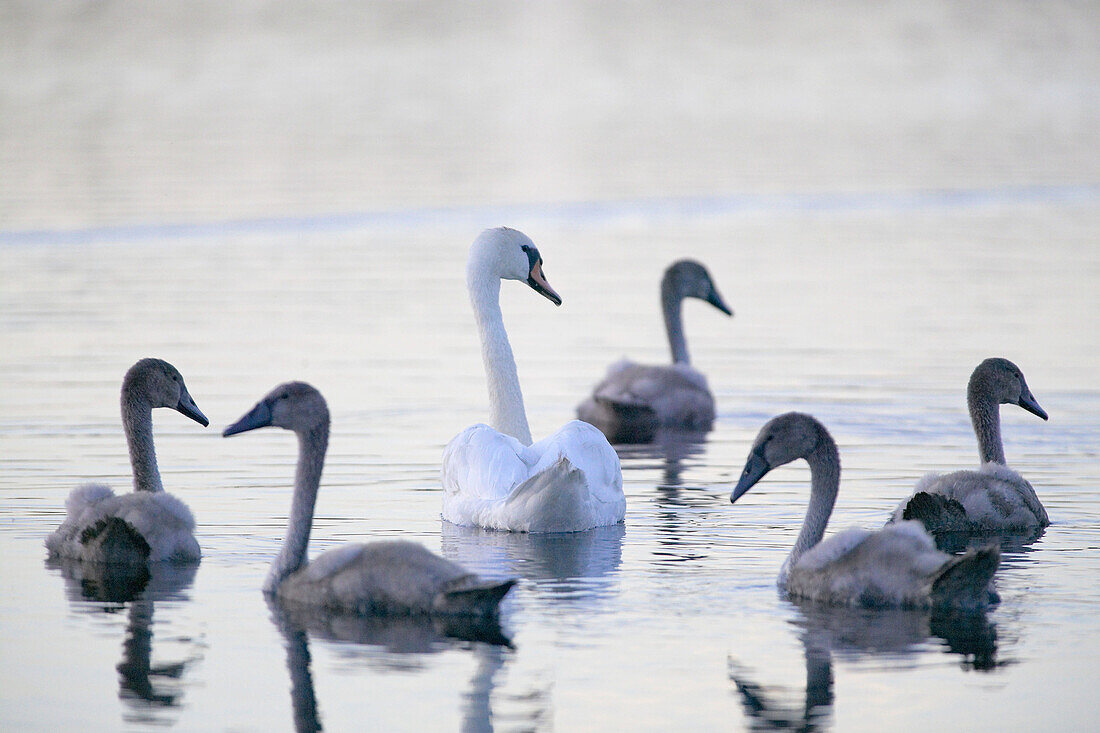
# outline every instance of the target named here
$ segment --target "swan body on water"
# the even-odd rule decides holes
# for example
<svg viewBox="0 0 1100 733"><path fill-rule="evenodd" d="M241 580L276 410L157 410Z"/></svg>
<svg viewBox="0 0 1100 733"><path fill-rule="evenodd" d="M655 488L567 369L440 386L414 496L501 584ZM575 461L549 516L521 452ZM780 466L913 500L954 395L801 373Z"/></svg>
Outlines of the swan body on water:
<svg viewBox="0 0 1100 733"><path fill-rule="evenodd" d="M121 390L121 412L133 474L133 493L117 495L107 486L96 484L82 485L73 490L66 501L67 516L59 528L48 536L45 543L50 557L93 562L133 564L162 561L194 562L201 558L201 551L193 535L195 524L191 513L184 503L164 491L157 465L152 432L152 408L170 407L204 426L210 424L190 396L178 369L163 360L147 358L135 363L126 373Z"/></svg>
<svg viewBox="0 0 1100 733"><path fill-rule="evenodd" d="M957 558L937 550L933 539L918 521L901 521L876 531L852 528L822 540L839 488L840 464L837 446L824 426L810 415L791 412L766 422L756 439L740 479L730 497L734 503L772 469L803 457L811 469L811 497L802 529L780 573L778 583L790 596L829 604L867 607L938 608L979 609L997 600L991 583L1001 553L996 545L973 550Z"/></svg>
<svg viewBox="0 0 1100 733"><path fill-rule="evenodd" d="M602 433L590 424L573 419L551 436L532 444L514 357L508 339L498 301L501 279L521 280L559 306L562 300L544 278L540 253L528 236L510 228L498 228L484 231L471 246L467 270L467 285L479 331L489 391L490 425L476 424L456 435L444 449L441 476L443 487L443 519L454 524L512 531L537 532L579 531L621 522L626 514L619 458Z"/></svg>
<svg viewBox="0 0 1100 733"><path fill-rule="evenodd" d="M698 431L710 430L715 416L715 401L703 374L691 366L682 324L681 305L684 298L693 297L706 301L727 315L733 315L715 286L709 273L703 265L693 260L679 260L667 268L662 279L661 296L664 318L672 356L671 365L643 365L624 359L612 365L603 380L595 387L591 396L577 407L577 414L580 419L598 427L610 441L617 443L636 443L651 442L659 428Z"/></svg>
<svg viewBox="0 0 1100 733"><path fill-rule="evenodd" d="M419 544L405 541L382 541L365 544L351 544L329 550L310 562L307 557L308 542L329 435L330 419L326 401L316 389L300 381L277 386L243 417L223 431L225 437L267 426L281 427L293 431L299 440L299 452L291 510L285 540L267 575L263 590L290 605L320 609L325 612L384 615L407 615L428 614L494 617L499 603L516 581L485 582L460 566L433 554Z"/></svg>
<svg viewBox="0 0 1100 733"><path fill-rule="evenodd" d="M978 441L981 466L976 470L963 470L945 474L929 473L919 481L912 495L900 504L890 520L918 519L932 532L1028 532L1041 530L1050 524L1047 513L1029 482L1006 465L1000 430L999 405L1015 404L1046 421L1048 416L1032 395L1019 368L1004 358L991 358L983 361L973 372L968 383L967 398L971 421Z"/></svg>

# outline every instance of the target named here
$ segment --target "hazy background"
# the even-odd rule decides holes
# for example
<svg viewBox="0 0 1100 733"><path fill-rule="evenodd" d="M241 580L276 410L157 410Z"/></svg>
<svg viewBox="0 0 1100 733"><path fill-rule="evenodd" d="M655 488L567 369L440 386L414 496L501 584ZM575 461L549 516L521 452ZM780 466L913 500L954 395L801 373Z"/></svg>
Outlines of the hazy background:
<svg viewBox="0 0 1100 733"><path fill-rule="evenodd" d="M1096 3L885 3L436 2L302 3L258 2L7 2L0 4L0 219L8 230L384 210L443 205L575 201L736 193L885 190L1025 184L1095 184L1100 164L1100 13Z"/></svg>

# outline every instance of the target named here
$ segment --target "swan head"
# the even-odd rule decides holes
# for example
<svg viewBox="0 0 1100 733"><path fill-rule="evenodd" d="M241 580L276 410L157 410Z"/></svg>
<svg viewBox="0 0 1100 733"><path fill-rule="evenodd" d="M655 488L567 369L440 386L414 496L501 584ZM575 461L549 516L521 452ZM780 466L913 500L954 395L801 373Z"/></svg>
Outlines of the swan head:
<svg viewBox="0 0 1100 733"><path fill-rule="evenodd" d="M326 402L320 392L309 384L302 382L288 382L278 386L262 399L247 413L223 431L223 438L229 436L267 426L279 427L299 433L306 433L329 423L329 414Z"/></svg>
<svg viewBox="0 0 1100 733"><path fill-rule="evenodd" d="M1015 404L1044 420L1048 420L1048 415L1041 407L1031 392L1021 371L1013 362L1003 358L987 358L972 373L968 386L968 394L972 399L980 395L988 395L998 404Z"/></svg>
<svg viewBox="0 0 1100 733"><path fill-rule="evenodd" d="M210 422L197 406L187 389L181 374L174 366L164 360L153 358L146 358L140 360L130 367L123 380L122 397L124 402L138 402L151 408L164 407L173 409L206 427Z"/></svg>
<svg viewBox="0 0 1100 733"><path fill-rule="evenodd" d="M549 284L542 269L543 261L539 251L530 238L517 230L503 227L486 230L480 234L471 247L467 271L467 281L472 285L485 276L503 279L518 280L523 282L558 306L562 305L562 299Z"/></svg>
<svg viewBox="0 0 1100 733"><path fill-rule="evenodd" d="M727 315L732 316L733 312L726 304L716 287L707 269L700 263L694 260L685 259L674 262L666 269L661 284L662 294L668 294L677 299L692 297L705 301Z"/></svg>
<svg viewBox="0 0 1100 733"><path fill-rule="evenodd" d="M773 418L763 426L755 440L739 480L731 495L731 503L735 502L767 474L770 470L811 454L818 447L824 428L815 418L805 413L790 412Z"/></svg>

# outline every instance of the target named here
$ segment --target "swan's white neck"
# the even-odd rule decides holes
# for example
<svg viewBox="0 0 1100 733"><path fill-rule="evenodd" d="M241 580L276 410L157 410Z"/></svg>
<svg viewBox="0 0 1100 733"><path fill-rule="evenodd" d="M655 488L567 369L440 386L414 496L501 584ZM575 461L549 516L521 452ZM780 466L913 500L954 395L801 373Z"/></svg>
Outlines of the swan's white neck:
<svg viewBox="0 0 1100 733"><path fill-rule="evenodd" d="M1007 466L1004 453L1000 427L999 403L988 393L980 389L970 389L968 393L968 406L971 420L978 442L980 458L982 463L995 463Z"/></svg>
<svg viewBox="0 0 1100 733"><path fill-rule="evenodd" d="M674 285L666 281L662 282L661 293L663 312L673 363L689 365L690 359L686 344L686 339L683 332L681 310L683 297Z"/></svg>
<svg viewBox="0 0 1100 733"><path fill-rule="evenodd" d="M805 457L811 471L811 494L809 504L802 528L794 546L784 566L784 573L796 564L802 555L821 541L836 500L839 487L840 466L838 449L832 437L825 431L819 429L817 446Z"/></svg>
<svg viewBox="0 0 1100 733"><path fill-rule="evenodd" d="M299 454L296 471L295 486L285 539L279 554L272 563L264 585L264 592L274 592L285 578L307 564L307 550L316 499L320 483L329 434L329 422L327 418L322 424L311 430L297 433L299 445Z"/></svg>
<svg viewBox="0 0 1100 733"><path fill-rule="evenodd" d="M467 285L481 340L483 361L487 379L490 409L490 423L493 428L515 438L525 445L532 443L515 361L507 336L499 303L500 278L483 272L472 260L467 272Z"/></svg>
<svg viewBox="0 0 1100 733"><path fill-rule="evenodd" d="M140 399L128 390L123 390L121 398L122 421L127 442L133 476L133 486L135 491L159 492L164 490L158 468L153 439L151 411L151 406L145 401Z"/></svg>

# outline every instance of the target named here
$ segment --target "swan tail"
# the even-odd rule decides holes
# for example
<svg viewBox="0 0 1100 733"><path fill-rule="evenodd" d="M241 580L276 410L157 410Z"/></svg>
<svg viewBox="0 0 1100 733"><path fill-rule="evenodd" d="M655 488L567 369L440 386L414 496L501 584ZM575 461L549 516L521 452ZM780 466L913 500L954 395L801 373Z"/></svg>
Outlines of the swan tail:
<svg viewBox="0 0 1100 733"><path fill-rule="evenodd" d="M918 491L909 499L902 513L902 520L919 520L930 533L965 531L972 528L964 506L956 500L937 493Z"/></svg>
<svg viewBox="0 0 1100 733"><path fill-rule="evenodd" d="M433 613L451 616L495 617L498 612L499 603L517 582L514 578L503 582L483 583L456 589L446 590L436 595L433 601Z"/></svg>
<svg viewBox="0 0 1100 733"><path fill-rule="evenodd" d="M981 548L971 549L961 556L953 558L940 569L933 580L931 590L933 605L937 607L947 607L961 609L980 609L1000 600L992 588L993 577L1001 559L999 546L992 544Z"/></svg>
<svg viewBox="0 0 1100 733"><path fill-rule="evenodd" d="M508 529L531 532L569 532L592 528L598 524L593 517L592 501L585 475L565 457L561 456L553 465L531 477L515 488L508 497L504 506L504 514L509 517L522 518L522 521L508 521Z"/></svg>
<svg viewBox="0 0 1100 733"><path fill-rule="evenodd" d="M113 563L138 564L147 562L151 552L151 547L144 537L133 525L118 517L108 516L95 522L84 529L79 537L85 559Z"/></svg>
<svg viewBox="0 0 1100 733"><path fill-rule="evenodd" d="M659 424L658 416L654 408L645 402L600 395L595 395L592 400L593 404L589 416L581 416L603 432L610 443L648 443L654 440Z"/></svg>

